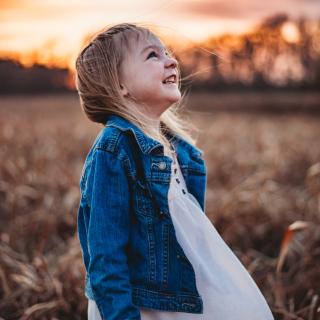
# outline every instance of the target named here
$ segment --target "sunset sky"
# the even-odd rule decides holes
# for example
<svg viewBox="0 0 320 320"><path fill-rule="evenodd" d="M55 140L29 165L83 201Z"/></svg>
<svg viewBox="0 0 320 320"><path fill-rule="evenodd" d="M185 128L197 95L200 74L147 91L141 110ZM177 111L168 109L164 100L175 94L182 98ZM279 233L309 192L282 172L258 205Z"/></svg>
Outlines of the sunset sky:
<svg viewBox="0 0 320 320"><path fill-rule="evenodd" d="M227 32L240 33L247 31L263 19L275 13L286 13L294 18L303 15L310 18L320 18L320 0L268 0L267 2L259 0L240 0L236 1L224 0L199 1L183 0L119 0L115 1L89 0L0 0L0 56L5 57L15 55L26 63L31 59L42 62L54 60L56 64L72 66L72 62L81 45L84 36L89 33L95 32L107 25L122 22L138 22L157 27L160 33L170 36L174 41L187 42L204 40L210 36Z"/></svg>

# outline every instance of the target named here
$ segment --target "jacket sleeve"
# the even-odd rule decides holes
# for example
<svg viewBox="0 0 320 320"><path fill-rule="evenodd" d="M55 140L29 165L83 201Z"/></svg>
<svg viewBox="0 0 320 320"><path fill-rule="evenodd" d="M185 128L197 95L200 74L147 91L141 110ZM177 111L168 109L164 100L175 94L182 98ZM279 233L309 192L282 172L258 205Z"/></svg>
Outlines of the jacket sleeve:
<svg viewBox="0 0 320 320"><path fill-rule="evenodd" d="M88 182L91 188L90 209L90 215L88 227L88 244L90 260L89 265L88 272L95 301L98 307L100 314L104 320L112 320L141 319L139 308L132 303L132 290L130 282L126 253L129 239L130 219L129 212L130 206L128 180L123 166L121 160L111 153L103 150L97 149L94 155L91 171L88 178Z"/></svg>

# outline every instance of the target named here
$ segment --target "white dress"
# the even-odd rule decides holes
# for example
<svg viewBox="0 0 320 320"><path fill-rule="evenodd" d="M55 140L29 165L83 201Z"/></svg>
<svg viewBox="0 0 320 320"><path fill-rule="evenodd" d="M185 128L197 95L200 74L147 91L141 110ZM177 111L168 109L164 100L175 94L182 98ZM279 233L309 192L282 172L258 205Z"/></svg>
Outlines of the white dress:
<svg viewBox="0 0 320 320"><path fill-rule="evenodd" d="M248 272L237 257L223 240L211 222L203 212L195 197L188 191L176 158L174 155L172 165L172 173L168 196L169 208L178 241L192 265L195 271L197 289L203 300L203 314L195 314L183 312L177 312L140 308L142 320L185 320L189 319L198 320L232 320L236 319L257 320L275 320L263 295ZM89 300L88 315L88 320L101 320L96 304L93 300Z"/></svg>

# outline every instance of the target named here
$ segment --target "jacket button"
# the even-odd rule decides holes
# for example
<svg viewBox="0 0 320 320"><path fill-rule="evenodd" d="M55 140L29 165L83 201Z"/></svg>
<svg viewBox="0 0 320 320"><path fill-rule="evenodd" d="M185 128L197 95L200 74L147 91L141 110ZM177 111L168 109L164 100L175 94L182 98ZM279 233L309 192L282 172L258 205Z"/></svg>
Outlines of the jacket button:
<svg viewBox="0 0 320 320"><path fill-rule="evenodd" d="M182 257L178 254L177 257L179 259Z"/></svg>
<svg viewBox="0 0 320 320"><path fill-rule="evenodd" d="M160 170L164 170L166 167L166 163L164 162L160 162L159 164L159 168Z"/></svg>

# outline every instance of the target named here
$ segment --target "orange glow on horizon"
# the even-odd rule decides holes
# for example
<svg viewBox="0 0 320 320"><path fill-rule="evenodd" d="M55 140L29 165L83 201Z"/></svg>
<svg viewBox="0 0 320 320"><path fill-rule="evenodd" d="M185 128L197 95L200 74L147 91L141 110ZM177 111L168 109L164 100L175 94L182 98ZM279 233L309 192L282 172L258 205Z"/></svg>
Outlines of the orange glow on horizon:
<svg viewBox="0 0 320 320"><path fill-rule="evenodd" d="M19 50L19 47L15 50L10 51L0 50L0 59L8 59L18 61L25 67L31 67L35 64L40 64L45 65L51 68L57 67L60 68L67 68L73 71L75 70L74 65L74 61L84 42L90 35L89 33L80 38L79 42L70 48L66 45L65 52L63 49L64 45L63 41L59 44L59 38L47 39L45 40L42 45L38 45L31 49L27 50ZM197 38L195 32L192 38L190 32L186 32L189 36L183 34L173 28L167 28L174 31L166 33L166 28L155 30L160 37L167 45L172 47L177 52L183 50L189 47L198 47L205 46L206 43L211 37L218 36L223 33L223 28L219 31L219 25L217 24L216 32L208 35ZM250 28L243 27L243 30L239 29L237 30L237 34L239 34L250 31Z"/></svg>
<svg viewBox="0 0 320 320"><path fill-rule="evenodd" d="M129 0L108 1L94 0L70 0L66 2L58 2L54 0L2 0L0 6L0 57L19 61L25 66L29 67L36 63L54 67L68 68L74 71L74 61L86 36L97 31L105 26L127 21L140 23L158 28L160 37L169 45L179 50L190 46L204 46L211 37L218 36L226 33L235 35L250 32L260 20L283 9L284 3L274 0L270 0L268 7L262 3L256 4L255 0L241 0L235 3L227 0L223 2L212 2L197 0L173 0L169 1L155 0L151 2L146 0L137 0L133 3ZM314 15L320 7L320 3L312 2L302 5L297 1L295 5L285 6L289 13L296 14ZM286 24L281 30L283 38L289 42L299 42L299 35L294 25ZM288 4L291 0L282 0Z"/></svg>

